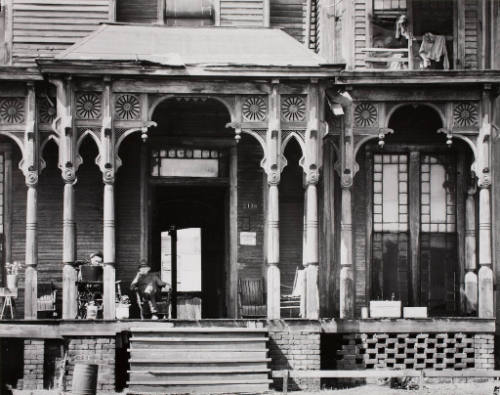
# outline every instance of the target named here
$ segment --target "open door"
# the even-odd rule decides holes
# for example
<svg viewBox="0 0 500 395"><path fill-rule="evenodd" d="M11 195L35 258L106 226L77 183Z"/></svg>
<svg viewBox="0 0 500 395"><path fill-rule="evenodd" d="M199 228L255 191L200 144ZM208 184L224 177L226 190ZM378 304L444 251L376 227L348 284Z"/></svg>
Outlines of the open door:
<svg viewBox="0 0 500 395"><path fill-rule="evenodd" d="M161 233L161 274L162 280L170 284L172 288L172 317L184 319L201 319L202 265L202 243L201 238L202 232L202 228L193 228L177 229L173 227L168 231Z"/></svg>

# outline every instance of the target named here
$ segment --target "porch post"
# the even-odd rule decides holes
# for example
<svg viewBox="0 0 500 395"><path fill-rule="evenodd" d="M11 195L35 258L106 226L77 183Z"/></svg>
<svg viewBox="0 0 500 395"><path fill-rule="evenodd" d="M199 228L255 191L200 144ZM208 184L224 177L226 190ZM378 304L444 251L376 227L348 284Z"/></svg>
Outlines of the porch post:
<svg viewBox="0 0 500 395"><path fill-rule="evenodd" d="M37 221L37 190L39 170L39 156L38 133L36 121L36 100L35 87L33 83L28 83L28 92L26 100L27 113L26 128L24 139L24 146L25 150L23 158L22 166L25 177L25 181L27 188L26 217L25 266L25 276L24 319L37 319L37 262L38 254Z"/></svg>
<svg viewBox="0 0 500 395"><path fill-rule="evenodd" d="M343 186L341 195L342 201L341 209L340 250L340 263L341 267L340 272L340 318L353 318L354 314L354 285L352 263L352 220L351 197L351 187L347 187Z"/></svg>
<svg viewBox="0 0 500 395"><path fill-rule="evenodd" d="M358 166L355 162L354 149L353 120L353 109L352 98L347 91L336 95L334 100L342 106L344 113L344 127L340 137L341 155L338 168L341 180L341 213L340 236L340 310L339 312L340 318L353 318L355 301L354 292L354 280L352 252L352 202L351 195L354 176Z"/></svg>
<svg viewBox="0 0 500 395"><path fill-rule="evenodd" d="M465 314L472 314L477 312L478 294L478 280L476 272L476 225L475 188L471 188L468 190L465 207L466 211L465 216L465 271L466 271L464 280L465 286Z"/></svg>
<svg viewBox="0 0 500 395"><path fill-rule="evenodd" d="M305 142L305 181L306 185L305 198L305 247L304 254L305 276L305 292L303 305L305 310L304 318L313 319L319 319L319 313L318 267L319 266L318 251L318 205L317 186L319 178L319 143L318 139L319 131L319 122L320 102L318 82L310 84L308 96L308 105L309 119Z"/></svg>
<svg viewBox="0 0 500 395"><path fill-rule="evenodd" d="M76 171L78 166L76 162L76 136L73 129L71 110L71 96L72 92L70 80L64 82L59 80L52 82L56 85L57 91L57 111L58 117L54 123L54 129L58 134L60 143L59 152L59 165L64 183L63 208L63 278L62 319L74 319L77 315L77 289L76 285L77 277L77 271L75 267L76 253L75 199L74 186L76 183Z"/></svg>
<svg viewBox="0 0 500 395"><path fill-rule="evenodd" d="M280 145L281 141L280 118L280 100L278 88L278 82L273 81L272 87L272 91L269 97L269 121L266 139L267 145L267 151L265 161L265 168L267 175L267 191L268 197L266 221L267 233L267 319L280 319L280 276L279 261L280 257L279 230L279 191L278 186L280 181L281 167L281 160Z"/></svg>
<svg viewBox="0 0 500 395"><path fill-rule="evenodd" d="M494 301L493 284L492 258L491 249L491 218L490 195L490 190L489 185L485 186L480 186L479 195L479 262L480 266L478 274L479 291L478 310L478 316L481 318L493 318L494 314L493 301Z"/></svg>
<svg viewBox="0 0 500 395"><path fill-rule="evenodd" d="M115 319L115 218L114 195L115 164L114 140L112 123L111 100L111 83L109 79L105 79L105 84L103 94L103 125L101 135L102 156L100 165L103 176L104 187L103 206L103 259L104 263L103 280L103 319Z"/></svg>
<svg viewBox="0 0 500 395"><path fill-rule="evenodd" d="M479 205L479 264L480 266L478 274L478 316L481 318L494 318L494 296L493 285L491 229L491 197L490 193L491 181L490 171L491 167L490 162L491 115L491 85L486 85L483 90L482 95L482 115L480 130L478 138L478 160L479 164L478 169Z"/></svg>

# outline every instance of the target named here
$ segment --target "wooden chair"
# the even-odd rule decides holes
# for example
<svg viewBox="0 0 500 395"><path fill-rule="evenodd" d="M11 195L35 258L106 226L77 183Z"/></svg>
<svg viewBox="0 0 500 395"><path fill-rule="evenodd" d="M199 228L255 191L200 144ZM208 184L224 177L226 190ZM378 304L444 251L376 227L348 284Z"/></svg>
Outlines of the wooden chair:
<svg viewBox="0 0 500 395"><path fill-rule="evenodd" d="M294 280L293 287L288 287L282 284L282 287L289 289L290 294L282 294L280 299L280 303L281 317L286 318L300 318L301 301L301 297L303 284L303 276L304 274L303 269L298 269L297 267L295 274Z"/></svg>
<svg viewBox="0 0 500 395"><path fill-rule="evenodd" d="M258 278L256 279L239 279L238 284L238 304L240 317L245 318L257 318L266 317L267 313L266 298L265 293L264 282L262 278Z"/></svg>
<svg viewBox="0 0 500 395"><path fill-rule="evenodd" d="M166 319L171 318L171 289L168 293L164 293L160 292L158 296L156 304L157 304L158 311L155 315L161 316ZM139 309L141 319L145 319L145 316L151 315L150 309L148 303L142 297L138 289L135 292L136 297L136 301Z"/></svg>
<svg viewBox="0 0 500 395"><path fill-rule="evenodd" d="M53 283L49 283L45 284L41 283L42 284L38 284L37 310L37 312L42 313L51 313L52 317L57 317L56 305L57 291Z"/></svg>

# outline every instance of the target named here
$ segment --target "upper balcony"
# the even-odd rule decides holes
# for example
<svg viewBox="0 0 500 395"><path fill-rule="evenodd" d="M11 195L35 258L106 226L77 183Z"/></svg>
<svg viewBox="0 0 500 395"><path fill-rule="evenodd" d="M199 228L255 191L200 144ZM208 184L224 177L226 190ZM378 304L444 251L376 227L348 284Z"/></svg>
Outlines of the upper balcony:
<svg viewBox="0 0 500 395"><path fill-rule="evenodd" d="M349 69L358 71L431 70L458 70L495 68L497 61L494 49L498 38L494 35L499 5L488 2L484 3L477 0L355 0L336 7L328 16L330 21L335 20L333 59L338 62L344 60Z"/></svg>

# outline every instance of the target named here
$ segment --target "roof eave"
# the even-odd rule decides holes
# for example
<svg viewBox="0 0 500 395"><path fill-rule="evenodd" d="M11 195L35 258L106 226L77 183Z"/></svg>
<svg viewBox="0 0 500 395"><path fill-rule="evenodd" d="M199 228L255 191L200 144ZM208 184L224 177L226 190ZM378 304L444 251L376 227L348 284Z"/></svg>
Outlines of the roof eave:
<svg viewBox="0 0 500 395"><path fill-rule="evenodd" d="M37 65L42 73L72 74L83 75L130 75L156 77L162 76L181 77L247 77L314 78L330 78L340 74L344 68L344 64L329 64L314 66L278 65L187 65L183 67L148 64L132 61L75 60L53 59L37 59Z"/></svg>

